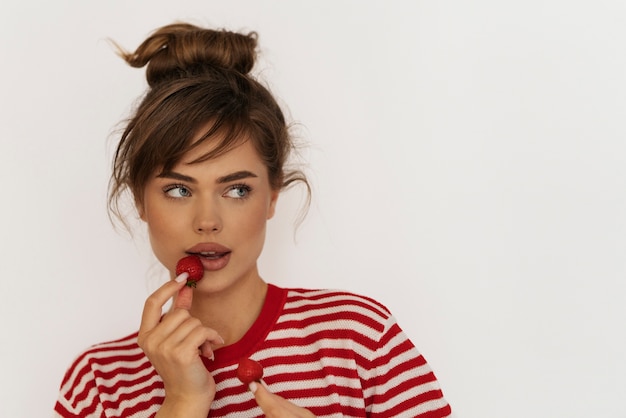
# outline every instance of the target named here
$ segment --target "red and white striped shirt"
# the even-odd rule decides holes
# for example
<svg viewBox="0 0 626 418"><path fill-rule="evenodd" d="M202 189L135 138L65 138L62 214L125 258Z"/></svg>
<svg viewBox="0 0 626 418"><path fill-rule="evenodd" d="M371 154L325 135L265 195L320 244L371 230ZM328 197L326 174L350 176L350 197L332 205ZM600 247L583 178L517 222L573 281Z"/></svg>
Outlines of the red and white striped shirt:
<svg viewBox="0 0 626 418"><path fill-rule="evenodd" d="M248 357L260 362L264 370L263 380L271 391L310 411L317 417L409 417L436 418L450 416L451 410L429 365L402 331L391 314L384 306L369 298L340 291L323 290L283 289L270 284L264 306L259 317L243 338L235 344L215 350L215 361L203 358L205 365L212 374L217 386L209 417L263 417L263 412L257 405L251 392L235 377L239 358ZM55 409L57 417L151 417L156 414L165 397L162 380L137 344L137 333L118 340L93 346L77 358L65 375Z"/></svg>

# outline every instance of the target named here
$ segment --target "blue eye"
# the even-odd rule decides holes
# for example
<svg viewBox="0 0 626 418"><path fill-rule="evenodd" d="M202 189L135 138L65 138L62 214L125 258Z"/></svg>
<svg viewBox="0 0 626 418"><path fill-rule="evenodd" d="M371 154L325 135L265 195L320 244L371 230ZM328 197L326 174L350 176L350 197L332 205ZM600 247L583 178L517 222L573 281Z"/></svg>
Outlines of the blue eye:
<svg viewBox="0 0 626 418"><path fill-rule="evenodd" d="M167 196L174 198L183 198L191 196L191 191L186 187L182 185L170 185L165 188L164 191L165 192Z"/></svg>
<svg viewBox="0 0 626 418"><path fill-rule="evenodd" d="M244 199L248 197L251 191L251 187L241 184L243 185L234 185L232 186L226 191L225 196L230 198L239 199Z"/></svg>

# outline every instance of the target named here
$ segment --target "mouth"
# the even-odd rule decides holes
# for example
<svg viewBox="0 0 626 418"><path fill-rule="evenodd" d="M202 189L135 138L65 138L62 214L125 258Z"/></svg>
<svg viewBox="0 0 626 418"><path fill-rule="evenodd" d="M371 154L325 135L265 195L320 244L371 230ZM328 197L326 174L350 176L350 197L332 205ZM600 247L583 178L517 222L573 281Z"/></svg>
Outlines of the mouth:
<svg viewBox="0 0 626 418"><path fill-rule="evenodd" d="M190 248L185 252L188 254L198 256L203 264L205 271L215 271L220 270L227 266L229 262L231 254L231 249L217 243L200 243Z"/></svg>
<svg viewBox="0 0 626 418"><path fill-rule="evenodd" d="M212 242L207 242L203 243L199 243L190 248L186 250L187 254L191 254L196 255L200 257L210 258L218 258L223 256L231 252L231 249L225 246L218 243Z"/></svg>
<svg viewBox="0 0 626 418"><path fill-rule="evenodd" d="M216 260L223 257L228 254L230 254L229 250L226 252L208 251L209 252L205 252L191 253L201 258L203 258L209 260Z"/></svg>

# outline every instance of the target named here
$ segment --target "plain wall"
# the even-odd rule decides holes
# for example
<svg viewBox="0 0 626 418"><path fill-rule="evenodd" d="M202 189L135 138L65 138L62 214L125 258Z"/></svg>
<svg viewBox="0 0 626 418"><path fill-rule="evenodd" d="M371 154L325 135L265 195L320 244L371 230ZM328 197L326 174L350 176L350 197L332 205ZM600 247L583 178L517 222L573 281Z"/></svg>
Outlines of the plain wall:
<svg viewBox="0 0 626 418"><path fill-rule="evenodd" d="M342 288L371 296L388 306L434 369L458 418L626 417L626 335L626 283L626 163L626 4L623 0L471 1L252 1L3 1L0 5L0 172L4 187L1 193L0 333L0 417L50 416L62 375L75 356L87 346L135 331L145 297L167 276L153 258L140 227L132 238L114 231L105 212L110 159L120 125L145 87L143 70L131 69L116 56L106 37L132 49L154 28L178 19L235 30L258 30L261 48L260 72L298 126L296 134L309 145L302 152L314 189L313 204L302 226L294 227L303 194L296 189L281 196L277 216L270 222L266 250L260 262L263 277L281 286Z"/></svg>

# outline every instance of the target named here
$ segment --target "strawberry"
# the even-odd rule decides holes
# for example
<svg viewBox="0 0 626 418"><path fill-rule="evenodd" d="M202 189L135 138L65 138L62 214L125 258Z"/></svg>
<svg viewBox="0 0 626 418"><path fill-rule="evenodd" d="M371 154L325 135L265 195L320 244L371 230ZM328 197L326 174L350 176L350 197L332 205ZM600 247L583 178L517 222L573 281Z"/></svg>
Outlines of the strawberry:
<svg viewBox="0 0 626 418"><path fill-rule="evenodd" d="M177 263L176 268L176 277L186 271L189 275L186 285L190 287L196 287L196 282L202 279L204 273L204 269L201 260L198 256L194 255L190 255L180 259Z"/></svg>
<svg viewBox="0 0 626 418"><path fill-rule="evenodd" d="M260 381L263 375L263 369L260 363L254 360L247 358L242 358L239 363L238 368L236 373L237 377L240 381L246 385L254 381Z"/></svg>

